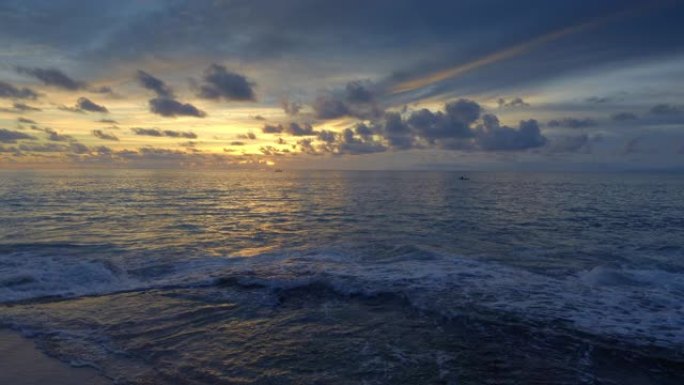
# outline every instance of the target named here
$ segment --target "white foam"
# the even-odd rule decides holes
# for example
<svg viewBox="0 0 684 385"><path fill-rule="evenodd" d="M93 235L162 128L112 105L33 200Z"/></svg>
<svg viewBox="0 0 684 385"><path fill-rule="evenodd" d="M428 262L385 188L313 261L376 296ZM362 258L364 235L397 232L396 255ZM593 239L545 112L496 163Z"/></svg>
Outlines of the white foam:
<svg viewBox="0 0 684 385"><path fill-rule="evenodd" d="M555 277L538 274L493 262L476 260L453 256L442 256L424 261L398 260L379 263L363 263L357 258L342 257L333 254L281 259L277 264L258 259L246 260L240 268L246 282L254 281L274 287L285 288L323 281L343 293L361 293L370 295L381 292L394 292L403 294L416 306L448 316L453 316L476 309L483 309L509 313L535 321L562 321L569 327L595 334L631 339L634 343L684 348L684 275L656 270L635 270L601 267L565 277Z"/></svg>
<svg viewBox="0 0 684 385"><path fill-rule="evenodd" d="M0 303L49 296L73 297L166 286L204 285L224 277L237 277L245 283L256 282L272 288L286 289L318 282L328 285L341 293L370 295L383 292L403 294L414 306L449 316L480 310L510 313L532 321L562 321L569 327L595 334L626 338L638 343L682 348L684 344L684 275L657 270L634 270L611 267L599 267L574 275L559 277L548 276L493 262L477 260L450 255L441 255L415 260L409 258L385 259L373 262L361 255L321 252L302 255L267 254L243 258L209 258L184 261L158 261L161 273L139 274L127 264L84 259L21 255L17 253L0 256Z"/></svg>
<svg viewBox="0 0 684 385"><path fill-rule="evenodd" d="M23 252L0 255L0 302L11 302L48 297L57 297L70 298L88 295L99 295L132 290L141 290L156 287L187 285L199 285L212 283L221 267L232 265L228 259L214 258L167 263L168 268L161 274L143 276L132 273L124 268L126 261L116 263L109 260L100 260L84 258L59 256L58 252L48 255L34 255Z"/></svg>

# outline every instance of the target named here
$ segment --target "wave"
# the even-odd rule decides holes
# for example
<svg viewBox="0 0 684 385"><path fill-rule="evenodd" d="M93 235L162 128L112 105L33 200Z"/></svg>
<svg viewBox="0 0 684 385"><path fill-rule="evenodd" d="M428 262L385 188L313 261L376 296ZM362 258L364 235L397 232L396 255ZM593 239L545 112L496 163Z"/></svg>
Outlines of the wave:
<svg viewBox="0 0 684 385"><path fill-rule="evenodd" d="M532 322L549 322L586 333L629 340L633 343L682 349L684 345L684 274L657 270L642 270L605 266L599 266L583 272L561 276L544 275L495 262L425 251L419 251L420 258L410 258L405 255L370 260L366 254L349 252L343 253L321 249L293 252L267 253L249 257L199 258L188 260L145 260L106 258L62 257L59 250L37 255L24 251L0 255L0 302L8 303L50 297L69 298L155 288L190 287L233 285L266 290L290 296L298 294L297 288L307 288L308 293L329 290L341 296L375 296L389 294L403 299L414 308L449 318L475 314L505 314Z"/></svg>

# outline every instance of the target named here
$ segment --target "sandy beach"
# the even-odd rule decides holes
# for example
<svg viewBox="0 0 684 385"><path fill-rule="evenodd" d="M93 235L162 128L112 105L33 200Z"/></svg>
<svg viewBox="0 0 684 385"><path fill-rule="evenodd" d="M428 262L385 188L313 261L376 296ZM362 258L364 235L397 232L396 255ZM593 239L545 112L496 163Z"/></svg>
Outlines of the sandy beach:
<svg viewBox="0 0 684 385"><path fill-rule="evenodd" d="M27 385L82 385L86 384L93 385L106 385L112 383L100 375L92 368L76 368L46 355L37 349L32 341L22 337L18 333L7 330L0 330L0 384Z"/></svg>

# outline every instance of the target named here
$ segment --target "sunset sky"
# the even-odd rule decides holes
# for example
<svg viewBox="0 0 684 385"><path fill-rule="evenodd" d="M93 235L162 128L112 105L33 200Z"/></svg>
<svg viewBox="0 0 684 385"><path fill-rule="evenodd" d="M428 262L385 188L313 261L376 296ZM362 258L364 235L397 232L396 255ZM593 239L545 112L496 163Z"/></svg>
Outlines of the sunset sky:
<svg viewBox="0 0 684 385"><path fill-rule="evenodd" d="M412 0L0 0L0 167L147 167L392 169L599 170L684 169L684 1Z"/></svg>

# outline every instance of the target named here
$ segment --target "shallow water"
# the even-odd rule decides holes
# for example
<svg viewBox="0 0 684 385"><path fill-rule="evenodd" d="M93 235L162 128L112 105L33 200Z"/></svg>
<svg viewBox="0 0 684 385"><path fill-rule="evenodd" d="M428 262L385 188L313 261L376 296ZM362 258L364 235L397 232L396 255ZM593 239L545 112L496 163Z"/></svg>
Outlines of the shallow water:
<svg viewBox="0 0 684 385"><path fill-rule="evenodd" d="M681 384L684 376L684 175L603 174L471 173L469 181L459 181L460 174L441 172L316 172L2 171L0 179L0 323L35 338L44 350L73 364L90 365L122 384L295 384L387 384L644 383Z"/></svg>

